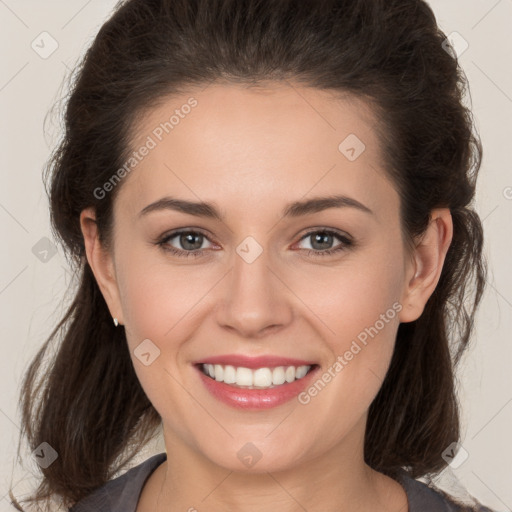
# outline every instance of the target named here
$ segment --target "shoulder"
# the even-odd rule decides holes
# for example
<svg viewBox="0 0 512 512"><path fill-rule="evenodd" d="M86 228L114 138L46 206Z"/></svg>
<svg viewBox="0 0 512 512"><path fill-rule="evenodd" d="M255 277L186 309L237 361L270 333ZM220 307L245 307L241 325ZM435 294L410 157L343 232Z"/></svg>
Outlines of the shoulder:
<svg viewBox="0 0 512 512"><path fill-rule="evenodd" d="M70 512L135 512L137 504L143 488L144 484L151 474L160 464L166 460L166 453L161 453L151 457L140 464L130 469L123 474L105 484L81 500L68 510Z"/></svg>
<svg viewBox="0 0 512 512"><path fill-rule="evenodd" d="M433 512L494 512L494 511L480 504L471 506L460 504L450 498L450 496L442 491L413 478L403 470L397 475L396 480L405 488L409 503L409 512L422 512L426 510Z"/></svg>

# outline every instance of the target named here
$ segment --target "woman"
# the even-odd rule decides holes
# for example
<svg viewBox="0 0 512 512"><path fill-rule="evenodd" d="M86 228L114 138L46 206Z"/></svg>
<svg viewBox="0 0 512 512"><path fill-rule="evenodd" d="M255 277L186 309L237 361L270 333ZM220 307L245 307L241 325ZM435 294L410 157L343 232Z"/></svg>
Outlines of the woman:
<svg viewBox="0 0 512 512"><path fill-rule="evenodd" d="M464 457L453 373L467 344L485 280L482 225L472 206L482 149L472 130L472 115L462 104L466 83L429 6L422 0L281 0L127 0L103 26L79 68L67 105L65 137L50 162L49 187L53 227L76 265L80 283L72 306L29 368L23 387L23 421L27 437L45 475L32 501L57 503L73 511L167 512L181 510L375 511L490 510L477 503L471 507L415 479L435 474ZM162 426L166 450L118 477L113 478ZM41 375L46 347L60 333L63 337L49 370ZM469 282L474 282L474 294L468 302Z"/></svg>

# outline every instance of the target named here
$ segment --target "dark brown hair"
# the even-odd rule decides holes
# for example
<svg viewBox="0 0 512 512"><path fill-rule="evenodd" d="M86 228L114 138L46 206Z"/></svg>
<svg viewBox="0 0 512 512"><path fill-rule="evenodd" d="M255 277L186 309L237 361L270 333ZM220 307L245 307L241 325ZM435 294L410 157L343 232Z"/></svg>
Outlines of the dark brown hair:
<svg viewBox="0 0 512 512"><path fill-rule="evenodd" d="M52 227L74 266L78 285L72 305L30 365L23 380L21 396L22 431L32 450L46 441L58 452L58 459L42 472L43 478L31 502L45 503L54 495L68 507L111 479L155 434L162 421L140 385L133 368L123 327L116 328L86 259L79 219L81 210L94 206L102 242L109 247L113 201L122 183L100 200L94 194L126 161L137 120L163 98L193 86L217 81L252 85L267 81L290 81L315 88L349 93L372 105L387 173L401 196L401 227L411 250L428 225L432 208L448 207L452 214L454 233L438 285L419 319L399 326L394 354L383 385L370 407L364 448L365 460L373 468L392 477L403 467L413 477L439 473L446 465L441 453L461 435L454 372L472 333L474 316L484 289L486 272L481 221L472 206L482 151L469 108L462 105L468 82L455 56L446 50L445 35L438 27L432 9L422 0L129 0L118 4L75 70L66 107L64 136L47 165Z"/></svg>

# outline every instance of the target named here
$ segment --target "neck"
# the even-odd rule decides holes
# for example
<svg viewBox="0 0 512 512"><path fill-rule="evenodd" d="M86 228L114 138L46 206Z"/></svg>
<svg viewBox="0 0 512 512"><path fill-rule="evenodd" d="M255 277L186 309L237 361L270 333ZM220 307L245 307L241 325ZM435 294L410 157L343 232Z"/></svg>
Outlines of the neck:
<svg viewBox="0 0 512 512"><path fill-rule="evenodd" d="M230 470L215 464L201 454L171 436L165 435L167 459L153 474L147 489L143 507L138 512L152 511L157 512L176 512L180 511L199 512L206 510L210 512L224 512L228 510L260 512L276 509L285 512L309 511L336 512L366 512L375 510L407 512L407 498L403 489L398 483L386 476L371 469L363 460L363 438L346 440L343 444L322 452L322 456L306 460L290 468L277 471L265 470L263 465L257 473L257 465L246 471Z"/></svg>

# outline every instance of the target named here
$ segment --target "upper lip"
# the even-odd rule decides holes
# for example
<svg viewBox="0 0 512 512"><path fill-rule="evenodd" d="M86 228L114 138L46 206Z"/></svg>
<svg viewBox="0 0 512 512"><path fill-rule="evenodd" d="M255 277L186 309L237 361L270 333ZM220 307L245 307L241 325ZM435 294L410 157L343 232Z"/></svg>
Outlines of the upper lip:
<svg viewBox="0 0 512 512"><path fill-rule="evenodd" d="M311 366L317 363L309 361L294 358L282 357L275 355L265 355L254 357L232 354L231 354L208 357L195 362L194 364L210 364L231 365L237 367L243 367L253 369L265 367L292 366L296 367L306 365Z"/></svg>

